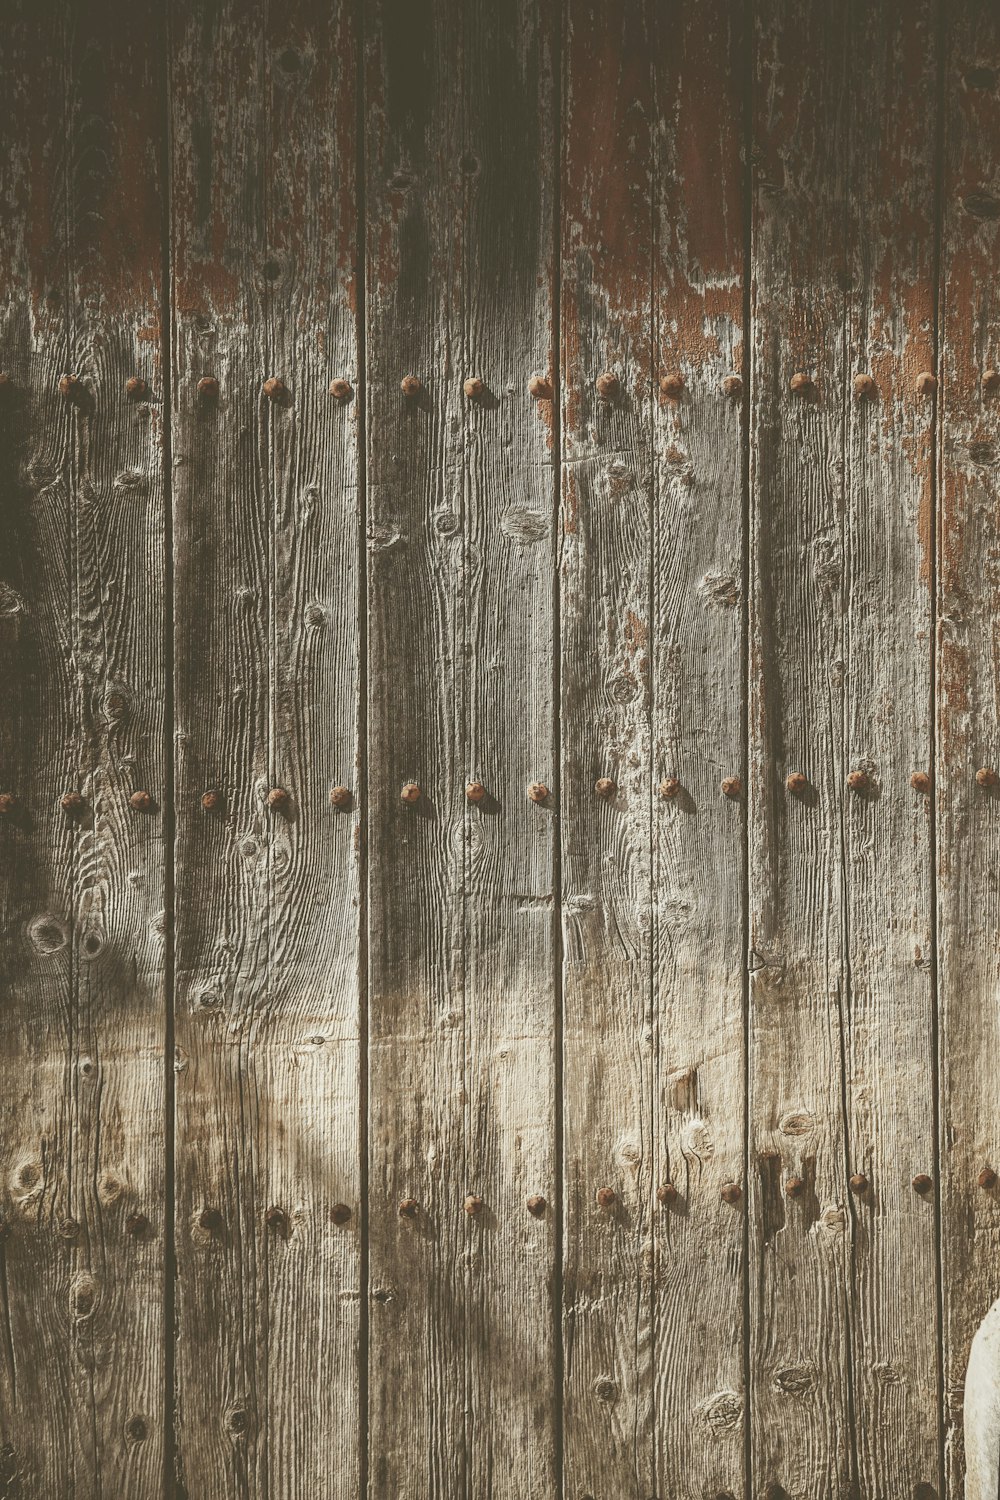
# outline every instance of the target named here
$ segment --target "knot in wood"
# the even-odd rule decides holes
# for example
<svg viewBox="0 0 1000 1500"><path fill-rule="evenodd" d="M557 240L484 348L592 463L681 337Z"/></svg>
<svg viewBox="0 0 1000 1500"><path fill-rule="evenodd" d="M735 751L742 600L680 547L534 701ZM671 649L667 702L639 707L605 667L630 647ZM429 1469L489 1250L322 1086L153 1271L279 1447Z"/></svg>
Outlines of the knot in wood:
<svg viewBox="0 0 1000 1500"><path fill-rule="evenodd" d="M598 1188L595 1196L598 1206L602 1209L607 1210L613 1207L616 1201L616 1194L614 1189L609 1186L603 1186Z"/></svg>
<svg viewBox="0 0 1000 1500"><path fill-rule="evenodd" d="M859 400L874 399L878 392L877 383L869 373L860 373L854 376L853 389L855 398Z"/></svg>
<svg viewBox="0 0 1000 1500"><path fill-rule="evenodd" d="M659 1202L664 1205L668 1205L676 1201L678 1194L678 1190L672 1182L668 1181L658 1186L656 1195Z"/></svg>
<svg viewBox="0 0 1000 1500"><path fill-rule="evenodd" d="M146 380L139 376L132 376L127 380L125 389L128 401L139 402L148 400L151 393L150 388Z"/></svg>
<svg viewBox="0 0 1000 1500"><path fill-rule="evenodd" d="M484 1206L484 1200L480 1196L473 1194L468 1194L464 1201L464 1211L471 1216L476 1216L480 1214Z"/></svg>
<svg viewBox="0 0 1000 1500"><path fill-rule="evenodd" d="M412 804L417 802L422 794L419 785L414 782L408 782L402 787L400 795L402 801L408 804Z"/></svg>
<svg viewBox="0 0 1000 1500"><path fill-rule="evenodd" d="M677 400L682 394L684 387L684 379L682 374L677 371L664 373L659 382L661 393L670 399Z"/></svg>
<svg viewBox="0 0 1000 1500"><path fill-rule="evenodd" d="M334 807L343 808L349 806L351 799L351 793L349 789L342 785L336 785L330 789L329 798L330 802Z"/></svg>
<svg viewBox="0 0 1000 1500"><path fill-rule="evenodd" d="M222 800L222 794L220 790L215 788L209 788L204 791L201 798L201 806L207 811L217 810L221 806Z"/></svg>
<svg viewBox="0 0 1000 1500"><path fill-rule="evenodd" d="M995 770L989 767L984 767L977 770L975 779L980 788L991 790L995 789L1000 781Z"/></svg>
<svg viewBox="0 0 1000 1500"><path fill-rule="evenodd" d="M484 784L479 781L470 781L466 787L466 798L470 803L477 804L481 802L485 796L486 790Z"/></svg>
<svg viewBox="0 0 1000 1500"><path fill-rule="evenodd" d="M789 774L786 779L786 787L788 791L794 795L801 794L806 788L808 784L806 776L801 772L796 771Z"/></svg>
<svg viewBox="0 0 1000 1500"><path fill-rule="evenodd" d="M915 1191L922 1194L929 1192L932 1186L932 1178L927 1173L919 1173L914 1176L912 1180L912 1186Z"/></svg>
<svg viewBox="0 0 1000 1500"><path fill-rule="evenodd" d="M730 776L723 779L721 783L721 791L726 798L737 799L741 795L742 787L741 779L737 776Z"/></svg>
<svg viewBox="0 0 1000 1500"><path fill-rule="evenodd" d="M934 374L928 371L925 371L918 374L915 381L915 389L918 395L929 397L935 395L937 388L937 380Z"/></svg>
<svg viewBox="0 0 1000 1500"><path fill-rule="evenodd" d="M799 371L794 373L790 380L790 388L793 394L804 396L811 394L813 390L813 382L811 377L807 373Z"/></svg>
<svg viewBox="0 0 1000 1500"><path fill-rule="evenodd" d="M485 385L482 379L478 377L471 377L465 380L463 387L464 393L467 398L471 400L476 400L482 397L485 391Z"/></svg>
<svg viewBox="0 0 1000 1500"><path fill-rule="evenodd" d="M533 1195L528 1197L526 1205L529 1213L536 1218L542 1217L546 1211L547 1203L545 1198L540 1195Z"/></svg>
<svg viewBox="0 0 1000 1500"><path fill-rule="evenodd" d="M351 384L345 378L339 377L332 380L329 387L329 394L339 401L346 401L352 396L353 392Z"/></svg>
<svg viewBox="0 0 1000 1500"><path fill-rule="evenodd" d="M675 777L668 777L661 782L659 788L659 795L666 800L671 800L677 797L681 788L680 780Z"/></svg>
<svg viewBox="0 0 1000 1500"><path fill-rule="evenodd" d="M594 784L594 791L599 797L607 799L613 796L617 790L615 782L611 778L605 777L601 777L596 780Z"/></svg>
<svg viewBox="0 0 1000 1500"><path fill-rule="evenodd" d="M535 376L530 379L528 390L532 398L539 401L551 399L553 394L552 384L542 376Z"/></svg>
<svg viewBox="0 0 1000 1500"><path fill-rule="evenodd" d="M64 812L71 816L79 815L85 807L85 802L82 794L77 791L68 791L62 796L60 804Z"/></svg>
<svg viewBox="0 0 1000 1500"><path fill-rule="evenodd" d="M343 1203L335 1203L331 1209L331 1218L334 1224L340 1226L349 1222L352 1215L351 1207Z"/></svg>
<svg viewBox="0 0 1000 1500"><path fill-rule="evenodd" d="M912 789L917 792L923 794L927 794L931 791L932 783L930 775L924 771L915 771L910 778L910 784Z"/></svg>
<svg viewBox="0 0 1000 1500"><path fill-rule="evenodd" d="M280 786L271 788L267 794L267 803L270 809L276 811L280 811L286 808L290 801L290 795L286 789Z"/></svg>
<svg viewBox="0 0 1000 1500"><path fill-rule="evenodd" d="M141 789L132 793L129 799L130 806L134 811L143 813L151 811L153 807L153 800L152 796L148 790Z"/></svg>
<svg viewBox="0 0 1000 1500"><path fill-rule="evenodd" d="M851 1175L849 1182L851 1190L857 1195L865 1194L869 1186L869 1182L867 1176L863 1173L858 1172Z"/></svg>
<svg viewBox="0 0 1000 1500"><path fill-rule="evenodd" d="M720 1191L720 1194L723 1201L729 1204L735 1204L741 1199L742 1191L740 1184L734 1181L724 1183Z"/></svg>
<svg viewBox="0 0 1000 1500"><path fill-rule="evenodd" d="M722 385L723 394L732 399L742 396L743 386L743 381L741 376L737 374L732 374L724 378Z"/></svg>
<svg viewBox="0 0 1000 1500"><path fill-rule="evenodd" d="M418 395L422 389L422 384L419 378L411 373L403 377L400 383L401 390L405 397L412 398Z"/></svg>
<svg viewBox="0 0 1000 1500"><path fill-rule="evenodd" d="M529 799L535 803L540 804L546 801L549 795L549 790L546 784L539 782L534 782L529 785L527 793Z"/></svg>
<svg viewBox="0 0 1000 1500"><path fill-rule="evenodd" d="M76 1240L81 1231L81 1226L78 1220L71 1217L64 1217L59 1221L58 1230L58 1234L63 1240L70 1241Z"/></svg>
<svg viewBox="0 0 1000 1500"><path fill-rule="evenodd" d="M197 390L199 398L206 403L217 400L220 392L219 380L213 376L204 376L198 381Z"/></svg>
<svg viewBox="0 0 1000 1500"><path fill-rule="evenodd" d="M614 401L620 395L620 384L617 376L608 370L598 375L595 384L599 398L608 402Z"/></svg>

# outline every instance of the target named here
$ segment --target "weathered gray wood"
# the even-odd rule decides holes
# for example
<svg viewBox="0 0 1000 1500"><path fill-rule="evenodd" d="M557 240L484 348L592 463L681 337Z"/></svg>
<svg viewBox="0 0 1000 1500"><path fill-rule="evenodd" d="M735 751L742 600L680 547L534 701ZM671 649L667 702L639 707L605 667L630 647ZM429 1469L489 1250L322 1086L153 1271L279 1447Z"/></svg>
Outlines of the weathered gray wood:
<svg viewBox="0 0 1000 1500"><path fill-rule="evenodd" d="M179 1470L190 1495L356 1496L360 1462L359 1355L359 549L356 403L330 395L331 378L358 384L355 306L357 16L348 1L321 9L301 0L269 13L233 0L210 11L193 2L174 7L172 59L177 792L177 1226ZM199 398L198 382L218 378L219 400ZM272 402L262 387L275 376L289 393ZM347 809L330 805L336 784L353 793ZM289 793L287 807L270 808L267 793L277 787ZM205 789L221 793L215 810L201 807Z"/></svg>
<svg viewBox="0 0 1000 1500"><path fill-rule="evenodd" d="M654 1212L656 1312L655 1395L655 1489L694 1499L744 1491L745 1451L744 1336L744 1196L734 1203L721 1197L726 1184L743 1186L745 1143L745 732L745 567L743 398L724 382L742 374L746 29L742 8L723 0L655 7L655 291L657 377L683 376L681 395L659 394L654 420L651 672L652 724L652 833L653 1049L655 1186L672 1182L679 1196ZM655 795L661 780L675 776L684 790L669 802Z"/></svg>
<svg viewBox="0 0 1000 1500"><path fill-rule="evenodd" d="M910 786L911 774L932 771L933 513L932 463L933 401L917 393L917 377L934 366L934 250L937 47L935 0L897 0L878 7L852 6L849 78L850 154L847 184L846 389L838 394L846 417L844 538L839 581L846 617L840 676L845 700L844 752L839 775L863 769L871 788L845 797L844 867L848 986L844 1022L849 1171L866 1175L871 1188L853 1198L853 1412L860 1493L908 1500L940 1485L938 1266L936 1214L935 1050L931 796ZM872 375L878 394L856 395L853 376ZM935 1184L915 1190L918 1174Z"/></svg>
<svg viewBox="0 0 1000 1500"><path fill-rule="evenodd" d="M998 437L997 390L983 387L983 373L1000 368L1000 308L996 276L1000 206L1000 16L991 4L963 0L947 6L940 310L937 722L936 746L941 1094L942 1235L947 1494L960 1494L964 1467L962 1419L963 1385L972 1337L999 1293L1000 1191L977 1184L983 1170L1000 1172L1000 1083L995 1061L1000 1040L997 864L1000 857L1000 804L995 789L976 785L977 770L1000 770L996 556L998 505L994 470Z"/></svg>
<svg viewBox="0 0 1000 1500"><path fill-rule="evenodd" d="M553 804L535 805L525 795L531 781L553 784L553 471L551 401L533 403L526 388L532 375L552 377L553 6L520 1L495 7L387 3L367 8L367 251L370 832L370 1161L371 1201L370 1494L548 1496L555 1490L553 1262L558 1195L555 1174ZM420 786L420 800L406 805L399 791L410 780ZM420 379L422 391L407 398L399 387L407 374ZM462 394L468 377L486 384L478 401ZM470 779L487 788L478 805L465 799ZM525 1206L535 1194L548 1205L537 1218ZM478 1215L463 1210L467 1194L484 1200ZM405 1199L417 1200L413 1218L398 1213Z"/></svg>
<svg viewBox="0 0 1000 1500"><path fill-rule="evenodd" d="M844 666L847 650L843 581L845 538L843 439L847 398L845 197L848 156L848 6L790 7L761 0L756 13L751 378L751 540L749 778L751 1026L750 1031L750 1371L752 1402L751 1490L757 1495L772 1485L803 1500L847 1492L855 1475L850 1414L851 1230L844 1108L845 910L842 846L846 795ZM794 373L807 374L815 384L798 395L789 388ZM801 793L787 792L784 778L798 772L808 779ZM784 1184L795 1177L804 1184L797 1198L787 1196Z"/></svg>
<svg viewBox="0 0 1000 1500"><path fill-rule="evenodd" d="M654 1492L654 1300L651 1277L656 1123L651 897L651 702L650 663L653 458L653 33L651 7L635 0L620 8L576 0L565 8L561 251L562 501L560 566L562 639L561 796L564 953L564 1220L565 1474L567 1493L645 1497ZM605 372L620 382L613 400L601 400L594 383ZM594 795L599 776L616 783L612 798ZM605 1187L616 1196L603 1208L594 1196Z"/></svg>
<svg viewBox="0 0 1000 1500"><path fill-rule="evenodd" d="M104 0L79 16L68 7L7 6L0 68L4 98L0 240L0 366L12 379L0 394L0 501L4 545L0 589L0 790L18 797L0 826L0 1000L4 1018L0 1084L0 1150L4 1181L0 1261L0 1487L7 1495L160 1495L163 1433L163 856L161 810L164 797L163 520L160 337L161 110L155 70L163 43L159 18ZM66 402L57 389L64 372L80 376L80 404ZM153 399L129 402L124 385L134 375L148 382ZM157 805L146 815L130 810L129 796L148 787ZM81 792L84 806L72 817L59 805L65 792Z"/></svg>

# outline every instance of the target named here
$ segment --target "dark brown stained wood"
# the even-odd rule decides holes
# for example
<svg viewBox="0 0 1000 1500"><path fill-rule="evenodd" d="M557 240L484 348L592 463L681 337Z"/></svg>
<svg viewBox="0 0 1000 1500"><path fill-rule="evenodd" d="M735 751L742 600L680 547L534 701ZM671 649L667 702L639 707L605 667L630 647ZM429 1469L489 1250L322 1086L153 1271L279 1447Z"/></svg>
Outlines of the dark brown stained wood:
<svg viewBox="0 0 1000 1500"><path fill-rule="evenodd" d="M522 0L494 8L393 2L366 7L366 116L370 835L370 1494L548 1496L555 1492L554 1257L556 1215L554 854L556 790L553 738L554 463L551 402L529 398L531 376L555 377L552 332L555 6ZM530 802L526 787L538 780L554 793L544 804ZM473 805L464 792L470 779L484 783L486 798ZM410 780L420 786L420 800L405 805L399 791ZM423 392L406 398L399 382L418 376ZM535 1193L549 1201L539 1218L525 1208ZM466 379L484 381L480 399L463 395ZM467 1194L484 1200L479 1214L463 1211ZM413 1218L397 1210L410 1197L419 1203Z"/></svg>
<svg viewBox="0 0 1000 1500"><path fill-rule="evenodd" d="M997 394L983 391L982 373L1000 366L1000 299L996 276L1000 198L1000 16L993 5L965 0L947 7L942 214L940 416L938 555L937 759L938 909L940 1003L942 1226L947 1493L960 1494L964 1462L962 1419L963 1386L971 1338L1000 1291L1000 1195L976 1186L979 1172L1000 1162L1000 1078L996 1064L1000 1019L997 1003L1000 906L996 877L1000 846L1000 805L995 792L976 786L976 770L1000 767L997 547L998 503L995 476L998 424Z"/></svg>
<svg viewBox="0 0 1000 1500"><path fill-rule="evenodd" d="M633 0L621 6L571 0L565 9L561 231L562 505L560 546L562 731L561 797L564 959L564 1457L566 1494L647 1498L654 1490L654 1222L659 1127L651 912L652 716L650 645L652 586L655 411L653 394L654 106L652 6ZM594 382L603 371L618 377L620 393L613 401L600 400ZM618 790L607 802L594 796L598 776L612 777ZM617 1195L610 1209L594 1201L603 1186Z"/></svg>
<svg viewBox="0 0 1000 1500"><path fill-rule="evenodd" d="M66 8L13 4L5 9L0 81L5 102L0 150L0 368L11 376L0 409L0 790L19 799L0 829L0 985L4 1039L0 1064L0 1220L0 1489L8 1496L160 1495L162 1488L164 1177L163 825L164 757L162 382L159 355L162 110L155 69L163 44L158 18L103 0L81 15ZM86 395L80 406L64 403L57 384L66 372L79 374ZM129 404L124 383L135 374L147 380L153 400ZM129 809L129 795L139 787L151 790L155 810L141 818ZM60 798L72 789L87 799L76 821L62 812ZM134 1213L148 1216L149 1231L136 1239L125 1228Z"/></svg>
<svg viewBox="0 0 1000 1500"><path fill-rule="evenodd" d="M177 1465L189 1495L356 1496L359 1479L360 1076L359 1059L359 549L357 401L329 394L332 378L359 385L355 308L357 35L354 5L314 6L306 0L264 10L234 1L208 9L192 1L173 8L171 70L177 806ZM347 810L330 805L329 789L342 783L355 794ZM219 380L218 401L198 397L204 376ZM272 377L288 392L272 402L262 388ZM216 810L202 809L205 789L222 793ZM268 806L272 788L289 793L284 807Z"/></svg>
<svg viewBox="0 0 1000 1500"><path fill-rule="evenodd" d="M743 373L744 135L746 29L741 8L725 0L655 7L655 379L683 376L681 395L657 394L653 422L651 697L652 759L643 766L646 796L652 796L652 1007L654 1187L670 1180L679 1192L673 1206L656 1206L651 1221L655 1260L655 1490L695 1499L744 1490L746 1403L744 1389L744 1198L732 1205L720 1197L725 1183L743 1184L745 1086L744 933L745 747L743 400L723 389L726 378ZM658 798L656 788L669 775L678 777L684 791L670 802ZM734 776L741 784L725 796L721 783Z"/></svg>
<svg viewBox="0 0 1000 1500"><path fill-rule="evenodd" d="M848 1203L848 1145L845 1116L846 917L842 852L845 822L847 621L845 597L846 487L843 444L849 399L846 214L849 149L849 9L846 5L790 7L764 0L756 7L751 375L751 530L749 814L750 864L750 1267L751 1493L762 1494L772 1485L799 1500L821 1500L847 1492L856 1474L850 1418L852 1205ZM800 771L808 780L802 793L786 792L785 777ZM792 1200L782 1188L791 1176L804 1180L804 1190ZM796 372L813 380L803 395L789 389Z"/></svg>
<svg viewBox="0 0 1000 1500"><path fill-rule="evenodd" d="M936 1177L931 799L911 789L910 774L932 765L933 518L932 455L934 404L916 392L917 375L934 367L936 7L932 0L895 0L879 7L851 6L847 304L847 390L843 391L845 487L842 557L831 551L829 584L846 610L841 669L829 660L830 690L843 690L846 717L841 777L861 769L869 788L844 798L844 868L848 979L844 1020L848 1173L864 1173L872 1187L853 1201L853 1406L860 1494L908 1499L940 1484L938 1257L934 1191L917 1193L911 1183L920 1172ZM856 396L853 381L859 372L875 378L875 396Z"/></svg>

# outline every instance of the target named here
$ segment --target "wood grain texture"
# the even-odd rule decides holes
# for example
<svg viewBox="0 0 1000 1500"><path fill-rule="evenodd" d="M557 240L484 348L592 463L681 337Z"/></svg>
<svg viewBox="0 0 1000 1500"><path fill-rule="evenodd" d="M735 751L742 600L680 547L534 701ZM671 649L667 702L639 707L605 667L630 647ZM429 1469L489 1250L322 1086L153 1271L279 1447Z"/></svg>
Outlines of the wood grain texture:
<svg viewBox="0 0 1000 1500"><path fill-rule="evenodd" d="M554 804L534 805L525 795L532 780L553 788L553 469L551 401L531 402L526 386L533 374L552 378L553 7L518 1L490 8L392 2L366 10L367 246L370 862L370 1493L547 1497L555 1487L553 1308L555 1096ZM399 793L408 780L420 785L420 801L406 805ZM419 395L404 397L399 383L408 374L422 381ZM470 779L487 788L478 806L465 799ZM462 394L468 377L485 382L478 400ZM548 1200L539 1218L525 1209L532 1194ZM469 1194L484 1200L477 1216L462 1211ZM419 1203L412 1219L397 1211L404 1198Z"/></svg>
<svg viewBox="0 0 1000 1500"><path fill-rule="evenodd" d="M177 818L177 1109L178 1461L189 1495L344 1496L357 1494L360 1468L360 1202L359 544L357 404L329 394L331 378L359 384L355 307L357 38L354 6L294 3L273 9L233 2L208 10L194 3L173 8L171 103L173 216ZM219 400L200 398L197 383L207 375L219 379ZM347 809L329 803L334 784L353 793ZM262 387L275 376L286 392L272 402ZM221 794L213 811L200 805L205 789ZM274 788L288 792L286 807L268 806Z"/></svg>
<svg viewBox="0 0 1000 1500"><path fill-rule="evenodd" d="M4 1240L0 1252L0 1484L7 1495L152 1496L161 1493L163 1381L163 843L159 811L164 796L163 505L159 351L162 116L154 62L163 46L158 20L105 0L80 17L67 8L13 4L6 9L2 68L5 99L0 246L0 365L12 378L3 393L0 475L4 546L0 592L0 678L3 684L0 781L19 800L0 828L0 974L5 1036L0 1076ZM149 815L134 814L127 799L138 787L149 788L157 805ZM63 401L57 383L66 371L80 376L80 404ZM124 383L136 374L149 383L151 400L129 403ZM86 799L75 819L59 806L67 790ZM136 1235L126 1228L135 1214L149 1221Z"/></svg>
<svg viewBox="0 0 1000 1500"><path fill-rule="evenodd" d="M937 733L938 922L940 1014L942 1224L947 1494L960 1495L965 1460L962 1421L963 1386L972 1337L999 1292L1000 1201L996 1188L982 1189L976 1183L982 1169L1000 1170L1000 1093L994 1061L1000 1030L996 1000L1000 971L996 947L1000 910L996 876L1000 839L1000 804L994 791L976 785L976 770L1000 768L1000 638L997 627L998 500L994 470L998 431L996 393L983 389L983 372L1000 366L996 264L1000 210L1000 102L1000 19L994 6L964 0L947 8L940 298Z"/></svg>
<svg viewBox="0 0 1000 1500"><path fill-rule="evenodd" d="M650 643L652 743L645 790L652 794L653 1140L654 1183L673 1182L679 1197L652 1215L655 1262L655 1476L657 1490L691 1498L743 1492L745 1471L744 1282L745 1197L732 1204L721 1197L724 1184L743 1185L745 1144L745 608L744 443L742 394L727 394L724 381L743 372L745 56L749 42L742 7L715 0L708 4L654 6L655 136L654 378L683 376L681 396L659 393L654 409ZM684 791L670 802L657 797L658 784L669 775L678 777ZM734 776L740 784L725 795L721 784Z"/></svg>
<svg viewBox="0 0 1000 1500"><path fill-rule="evenodd" d="M564 960L564 1452L566 1493L645 1498L654 1492L654 1257L656 1085L651 908L652 693L650 655L654 423L653 284L653 27L650 7L636 0L618 8L575 0L565 10L561 243L562 499L560 562L561 612L561 792ZM620 390L612 400L601 400L594 383L603 372L616 376ZM595 797L594 782L603 775L616 783L613 798ZM616 1195L610 1208L594 1200L603 1187Z"/></svg>
<svg viewBox="0 0 1000 1500"><path fill-rule="evenodd" d="M845 1110L846 919L842 849L846 792L845 611L843 588L845 533L844 429L848 378L845 291L849 278L845 226L848 156L848 7L842 4L797 9L761 2L756 11L751 376L751 532L749 802L751 989L750 1046L750 1376L752 1384L751 1488L811 1499L847 1492L855 1477L851 1418L851 1226ZM786 792L785 777L798 771L808 779L800 794ZM815 382L803 395L789 389L797 371ZM804 1183L798 1198L787 1197L783 1184L793 1177Z"/></svg>

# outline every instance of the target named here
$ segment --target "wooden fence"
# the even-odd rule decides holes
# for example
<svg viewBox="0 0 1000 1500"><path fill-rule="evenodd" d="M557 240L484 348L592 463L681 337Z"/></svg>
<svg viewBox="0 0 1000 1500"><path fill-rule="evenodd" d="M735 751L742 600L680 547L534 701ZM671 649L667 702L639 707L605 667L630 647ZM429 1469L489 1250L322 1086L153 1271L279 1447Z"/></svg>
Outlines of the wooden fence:
<svg viewBox="0 0 1000 1500"><path fill-rule="evenodd" d="M963 1492L962 1391L971 1337L1000 1291L1000 11L984 0L169 0L2 0L0 21L0 1269L0 1496L4 1499L543 1500L935 1500Z"/></svg>

